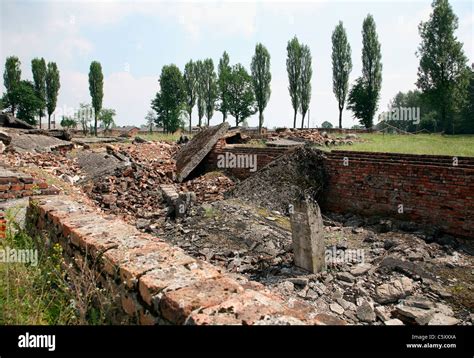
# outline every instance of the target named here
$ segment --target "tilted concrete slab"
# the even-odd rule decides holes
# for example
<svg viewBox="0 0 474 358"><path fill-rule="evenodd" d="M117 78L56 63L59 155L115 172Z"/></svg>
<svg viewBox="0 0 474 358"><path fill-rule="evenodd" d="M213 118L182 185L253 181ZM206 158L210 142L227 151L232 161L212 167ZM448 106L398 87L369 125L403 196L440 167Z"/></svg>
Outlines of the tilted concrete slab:
<svg viewBox="0 0 474 358"><path fill-rule="evenodd" d="M26 122L15 117L9 113L3 113L1 114L0 115L0 126L7 127L16 128L31 129L35 129L35 127L34 126L27 123Z"/></svg>
<svg viewBox="0 0 474 358"><path fill-rule="evenodd" d="M229 124L225 122L219 125L207 128L195 135L192 140L185 145L178 153L176 157L177 176L177 180L181 182L188 177L191 172L196 168L211 150L218 140L223 137L229 128Z"/></svg>
<svg viewBox="0 0 474 358"><path fill-rule="evenodd" d="M59 139L55 137L45 135L31 134L13 132L10 133L11 137L11 141L10 145L15 151L20 152L49 152L62 149L69 150L73 148L74 144L70 142Z"/></svg>

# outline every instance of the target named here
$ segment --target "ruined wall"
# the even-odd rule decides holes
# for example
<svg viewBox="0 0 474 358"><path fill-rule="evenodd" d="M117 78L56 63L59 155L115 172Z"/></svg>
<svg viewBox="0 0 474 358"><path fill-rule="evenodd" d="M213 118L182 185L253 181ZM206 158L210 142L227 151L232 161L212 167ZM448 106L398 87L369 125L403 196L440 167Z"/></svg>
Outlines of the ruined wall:
<svg viewBox="0 0 474 358"><path fill-rule="evenodd" d="M205 170L210 171L220 169L217 165L219 155L225 155L225 153L231 153L237 155L256 155L257 161L257 170L259 170L277 158L291 150L290 148L266 147L252 147L237 145L230 145L225 143L225 139L220 139L212 149L206 158L205 163ZM248 168L225 168L225 171L237 178L244 179L253 174Z"/></svg>
<svg viewBox="0 0 474 358"><path fill-rule="evenodd" d="M49 185L44 181L35 179L28 175L23 173L14 172L4 167L0 167L0 201L10 199L14 199L34 195L46 195L57 194L58 190L54 187Z"/></svg>
<svg viewBox="0 0 474 358"><path fill-rule="evenodd" d="M99 283L116 297L116 304L122 311L124 316L130 318L128 322L144 324L266 324L343 324L336 318L323 314L316 314L313 307L301 301L295 301L287 304L282 298L271 292L259 283L248 281L245 277L228 273L206 262L192 258L181 249L168 244L151 235L140 232L134 227L115 217L105 216L96 209L85 204L76 202L64 196L33 197L27 212L28 226L34 235L40 234L47 240L61 245L65 259L80 271L84 271L84 263L96 273Z"/></svg>
<svg viewBox="0 0 474 358"><path fill-rule="evenodd" d="M352 212L367 216L376 215L410 221L437 227L447 233L474 238L474 158L457 157L457 166L453 165L456 159L449 156L440 156L334 151L326 155L325 167L327 182L323 205L324 210L339 212ZM347 165L343 165L346 157ZM399 205L403 205L401 213Z"/></svg>

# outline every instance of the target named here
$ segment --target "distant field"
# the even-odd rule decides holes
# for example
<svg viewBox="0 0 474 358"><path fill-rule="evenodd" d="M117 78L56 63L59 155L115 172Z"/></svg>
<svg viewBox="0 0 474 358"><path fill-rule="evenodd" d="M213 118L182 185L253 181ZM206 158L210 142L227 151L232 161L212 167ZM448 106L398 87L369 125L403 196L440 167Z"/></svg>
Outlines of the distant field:
<svg viewBox="0 0 474 358"><path fill-rule="evenodd" d="M398 135L394 134L384 134L375 133L373 134L362 134L359 136L367 141L360 143L356 143L351 146L347 145L333 148L339 150L348 150L374 152L386 152L410 154L448 155L459 156L469 156L474 157L474 135L452 135L444 136L437 134Z"/></svg>
<svg viewBox="0 0 474 358"><path fill-rule="evenodd" d="M412 154L467 156L474 157L474 135L451 135L443 136L439 134L431 134L403 135L374 133L372 134L360 134L359 136L366 141L362 143L356 143L352 146L347 145L335 147L330 149L337 150L348 150L374 152L386 152ZM155 132L151 134L140 134L141 137L147 140L155 141L176 142L180 136L179 134L167 134ZM264 143L257 140L252 140L248 145L260 147L265 147Z"/></svg>
<svg viewBox="0 0 474 358"><path fill-rule="evenodd" d="M158 132L154 132L150 134L140 134L139 136L147 140L154 141L175 142L180 138L180 134L169 134Z"/></svg>

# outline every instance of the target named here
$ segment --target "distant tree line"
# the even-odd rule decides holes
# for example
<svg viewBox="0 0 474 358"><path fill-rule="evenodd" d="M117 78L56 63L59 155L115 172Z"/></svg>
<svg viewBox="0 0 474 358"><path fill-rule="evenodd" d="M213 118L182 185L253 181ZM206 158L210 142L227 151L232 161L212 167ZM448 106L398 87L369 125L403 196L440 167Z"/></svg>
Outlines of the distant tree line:
<svg viewBox="0 0 474 358"><path fill-rule="evenodd" d="M209 125L216 111L221 112L223 122L230 115L234 117L236 126L244 124L251 115L258 113L259 132L264 124L264 113L271 95L271 58L266 46L257 43L249 71L240 63L231 65L228 53L224 52L217 66L217 72L212 59L192 60L185 64L183 72L174 64L163 66L159 79L160 88L150 103L152 111L146 115L147 126L152 129L154 125L170 133L185 127L186 120L191 131L193 109L197 106L198 126ZM417 123L390 118L386 122L405 131L427 130L448 133L474 133L474 67L470 67L461 42L454 36L459 22L448 0L434 0L429 20L418 25L421 41L416 54L419 59L418 76L415 89L404 93L398 93L389 104L387 114L399 108L420 108L420 119ZM378 108L382 83L382 59L375 21L369 13L362 23L362 73L349 87L349 77L352 70L351 49L343 23L339 21L332 34L332 70L333 90L338 106L340 129L343 124L342 114L345 107L351 111L360 124L366 128L374 127L374 118ZM47 115L49 129L51 125L51 115L55 112L60 85L60 74L56 64L37 57L31 61L33 81L22 80L19 58L12 56L5 59L4 84L6 90L1 99L1 108L32 124ZM296 36L287 43L287 55L286 64L288 79L288 88L293 111L293 128L297 127L297 115L301 114L301 129L308 114L311 97L313 68L310 47L299 42ZM94 123L92 132L97 135L98 121L106 128L112 127L115 111L103 108L104 80L101 64L93 60L89 72L89 87ZM85 119L65 117L63 121L65 127L72 127ZM87 123L79 123L83 128L92 126Z"/></svg>
<svg viewBox="0 0 474 358"><path fill-rule="evenodd" d="M432 12L428 21L420 23L419 30L421 41L416 54L420 60L418 70L417 89L402 93L398 93L388 105L388 111L382 113L381 117L387 123L402 130L413 132L423 130L448 133L474 133L474 68L468 66L468 61L462 49L462 43L458 41L454 33L458 26L458 19L447 0L434 0L432 4ZM333 90L339 104L339 127L342 128L342 111L347 97L347 107L365 128L374 127L373 119L377 109L382 80L382 68L380 46L373 17L369 14L363 22L362 33L363 42L362 53L362 73L348 92L348 78L352 67L350 49L345 31L340 21L332 35ZM419 109L420 118L416 121L407 121L404 117L388 115L409 109Z"/></svg>
<svg viewBox="0 0 474 358"><path fill-rule="evenodd" d="M264 112L271 94L270 84L271 80L269 51L261 44L257 44L251 64L251 74L247 71L243 65L239 63L231 66L228 53L224 52L219 62L216 74L213 60L209 58L195 61L191 60L184 65L184 73L174 64L163 66L159 80L160 88L151 103L154 113L148 112L146 118L148 126L152 129L152 123L168 132L173 132L180 128L184 128L186 116L189 124L189 130L192 130L192 116L193 108L197 105L198 121L198 126L209 125L215 111L220 111L225 122L229 113L234 117L236 126L240 125L250 116L259 112L259 130L261 130L264 120Z"/></svg>
<svg viewBox="0 0 474 358"><path fill-rule="evenodd" d="M169 132L183 126L186 116L191 130L193 108L197 105L198 125L209 125L215 111L221 111L224 122L229 114L234 117L236 127L252 115L259 112L259 131L264 123L264 112L271 94L270 54L262 44L257 44L251 64L251 74L240 64L230 65L228 53L224 52L219 62L216 75L212 59L189 61L185 66L183 76L175 65L164 66L160 78L160 89L151 105L155 112L154 123ZM474 133L474 80L473 69L469 68L460 43L453 34L459 25L448 0L435 0L432 5L433 11L428 21L420 23L419 30L422 41L416 54L420 59L418 71L417 89L406 93L399 93L389 104L389 112L399 108L418 108L422 118L416 123L399 119L388 119L387 123L407 131L428 130L449 133ZM369 128L374 127L374 118L378 108L382 83L382 59L375 21L369 13L362 23L362 73L349 87L349 77L352 70L351 49L343 23L339 22L332 34L333 91L337 101L339 116L338 120L339 128L343 126L342 114L345 107L351 111L362 127ZM311 98L312 56L308 46L299 42L296 36L287 43L287 60L288 88L293 110L293 128L298 127L297 116L301 112L301 127L303 129Z"/></svg>
<svg viewBox="0 0 474 358"><path fill-rule="evenodd" d="M36 117L40 118L40 124L42 116L48 115L48 128L50 128L51 116L56 108L58 95L60 87L60 75L56 63L50 61L47 65L44 59L34 58L31 63L33 77L33 81L21 80L21 63L17 56L11 56L6 59L3 78L6 91L3 95L1 101L2 110L6 111L30 124L35 125L37 121Z"/></svg>
<svg viewBox="0 0 474 358"><path fill-rule="evenodd" d="M42 58L34 58L31 63L33 81L21 80L21 63L17 56L11 56L6 59L3 78L6 90L1 99L1 109L32 125L38 124L41 129L41 120L47 113L48 119L48 129L51 129L51 116L56 109L60 85L60 74L56 62L47 62ZM91 119L88 113L89 106L84 104L71 116L64 115L60 123L63 128L75 128L80 122L85 133L97 134L97 125L99 120L106 131L114 125L115 110L102 108L103 92L103 77L101 64L95 60L90 64L89 81L89 89L92 101L91 107L94 120L94 127L88 126Z"/></svg>

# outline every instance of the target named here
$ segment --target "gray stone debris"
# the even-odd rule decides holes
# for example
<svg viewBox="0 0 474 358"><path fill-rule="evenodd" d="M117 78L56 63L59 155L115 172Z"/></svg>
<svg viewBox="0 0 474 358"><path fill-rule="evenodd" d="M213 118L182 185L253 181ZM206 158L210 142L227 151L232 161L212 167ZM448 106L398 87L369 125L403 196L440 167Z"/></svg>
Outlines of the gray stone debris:
<svg viewBox="0 0 474 358"><path fill-rule="evenodd" d="M337 303L345 310L349 310L354 311L356 310L356 305L353 303L346 300L341 297L336 299Z"/></svg>
<svg viewBox="0 0 474 358"><path fill-rule="evenodd" d="M337 303L331 303L329 306L331 311L332 311L340 315L342 315L344 312L344 308L340 305Z"/></svg>
<svg viewBox="0 0 474 358"><path fill-rule="evenodd" d="M434 310L429 310L413 307L407 306L400 304L395 307L396 308L395 313L398 318L404 322L410 324L426 325L432 318L434 314Z"/></svg>
<svg viewBox="0 0 474 358"><path fill-rule="evenodd" d="M351 269L350 271L351 275L355 276L359 276L363 275L369 271L372 267L372 265L368 263L360 263L362 264L358 264Z"/></svg>
<svg viewBox="0 0 474 358"><path fill-rule="evenodd" d="M413 292L414 288L412 280L406 277L400 277L402 278L392 280L388 283L382 284L376 287L376 295L375 300L380 303L388 303L395 302L402 298L406 297Z"/></svg>
<svg viewBox="0 0 474 358"><path fill-rule="evenodd" d="M459 323L460 321L454 317L448 316L442 313L435 313L429 322L428 325L455 325Z"/></svg>
<svg viewBox="0 0 474 358"><path fill-rule="evenodd" d="M373 308L376 315L380 320L384 322L390 320L391 316L389 311L388 313L386 309L384 306L377 306Z"/></svg>
<svg viewBox="0 0 474 358"><path fill-rule="evenodd" d="M7 132L3 131L0 130L0 142L7 146L11 143L12 138L11 137Z"/></svg>
<svg viewBox="0 0 474 358"><path fill-rule="evenodd" d="M367 301L365 300L364 299L361 305L357 307L356 311L356 315L358 319L364 322L370 323L375 321L376 317L373 306Z"/></svg>
<svg viewBox="0 0 474 358"><path fill-rule="evenodd" d="M290 278L287 280L293 283L293 284L297 286L304 287L308 285L309 279L305 277L293 277L295 278Z"/></svg>
<svg viewBox="0 0 474 358"><path fill-rule="evenodd" d="M430 309L435 308L435 303L426 298L421 296L412 296L403 301L406 306L408 306L415 307L425 309Z"/></svg>
<svg viewBox="0 0 474 358"><path fill-rule="evenodd" d="M353 275L347 272L339 272L336 277L340 280L345 282L352 283L356 280L355 279Z"/></svg>
<svg viewBox="0 0 474 358"><path fill-rule="evenodd" d="M385 325L388 326L404 325L404 324L401 320L394 318L396 319L391 319L384 322Z"/></svg>

